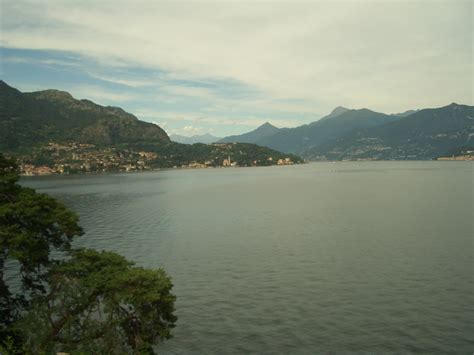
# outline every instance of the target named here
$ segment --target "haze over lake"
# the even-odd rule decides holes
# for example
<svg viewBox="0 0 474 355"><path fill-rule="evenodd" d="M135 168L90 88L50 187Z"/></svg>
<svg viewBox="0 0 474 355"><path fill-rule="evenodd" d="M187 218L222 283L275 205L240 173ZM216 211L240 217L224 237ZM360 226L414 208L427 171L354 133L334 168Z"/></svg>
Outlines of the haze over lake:
<svg viewBox="0 0 474 355"><path fill-rule="evenodd" d="M159 348L163 353L262 352L302 353L337 351L380 351L470 352L474 351L473 260L473 162L345 162L341 163L315 163L298 166L258 168L175 170L128 174L23 178L23 183L60 199L79 214L86 233L74 245L115 251L143 266L154 268L163 267L173 279L179 320L173 333L176 337Z"/></svg>

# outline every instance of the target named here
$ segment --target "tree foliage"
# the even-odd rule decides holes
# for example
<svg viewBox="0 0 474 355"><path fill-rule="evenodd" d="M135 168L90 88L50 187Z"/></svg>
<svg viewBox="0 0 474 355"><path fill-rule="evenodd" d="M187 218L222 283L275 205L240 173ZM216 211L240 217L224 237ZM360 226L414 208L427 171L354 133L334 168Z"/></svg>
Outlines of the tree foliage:
<svg viewBox="0 0 474 355"><path fill-rule="evenodd" d="M173 313L175 297L171 292L172 285L171 280L162 269L152 270L139 267L116 253L86 249L71 249L72 238L82 234L77 215L55 199L18 184L17 167L13 161L0 155L0 317L0 353L19 351L31 353L48 353L60 351L88 353L153 353L153 346L165 339L169 339L177 318ZM13 292L6 276L6 264L12 260L16 261L21 279L16 281L21 292ZM53 259L52 254L57 251L62 253L54 253L61 259Z"/></svg>
<svg viewBox="0 0 474 355"><path fill-rule="evenodd" d="M83 249L73 251L71 259L52 268L50 274L50 289L48 293L35 298L31 309L19 324L26 336L25 340L29 349L36 353L60 351L78 351L88 353L153 353L153 346L161 340L171 338L170 330L174 325L176 318L173 314L175 297L170 292L172 285L170 279L163 270L149 270L135 266L123 257L114 253Z"/></svg>
<svg viewBox="0 0 474 355"><path fill-rule="evenodd" d="M32 294L44 291L46 273L48 268L54 261L51 257L51 251L69 251L72 238L82 234L82 229L78 226L78 216L56 200L44 194L37 193L32 189L23 187L18 184L19 179L15 162L0 155L0 296L0 336L8 333L7 328L19 315L22 307L26 307L29 303L28 299ZM5 263L9 260L14 260L18 262L21 279L22 294L13 295L5 279Z"/></svg>

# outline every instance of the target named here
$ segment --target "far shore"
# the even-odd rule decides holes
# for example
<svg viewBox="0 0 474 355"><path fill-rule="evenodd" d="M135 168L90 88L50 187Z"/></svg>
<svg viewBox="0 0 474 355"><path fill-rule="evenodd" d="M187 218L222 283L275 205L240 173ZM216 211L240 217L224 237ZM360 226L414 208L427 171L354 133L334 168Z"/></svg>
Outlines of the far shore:
<svg viewBox="0 0 474 355"><path fill-rule="evenodd" d="M330 164L361 163L408 162L470 162L474 161L474 157L464 157L464 159L459 159L459 157L442 157L442 158L423 160L374 160L370 159L350 160L332 160L306 161L302 163L298 163L289 165L278 165L276 164L272 165L250 166L226 166L228 167L221 166L177 167L157 168L153 169L125 171L126 170L108 171L95 171L87 172L65 173L30 174L20 174L21 178L55 177L64 176L76 177L77 176L91 176L114 175L124 175L142 173L151 173L161 171L181 171L192 170L221 169L237 169L260 168L280 167L281 168L285 167L298 166L309 164Z"/></svg>

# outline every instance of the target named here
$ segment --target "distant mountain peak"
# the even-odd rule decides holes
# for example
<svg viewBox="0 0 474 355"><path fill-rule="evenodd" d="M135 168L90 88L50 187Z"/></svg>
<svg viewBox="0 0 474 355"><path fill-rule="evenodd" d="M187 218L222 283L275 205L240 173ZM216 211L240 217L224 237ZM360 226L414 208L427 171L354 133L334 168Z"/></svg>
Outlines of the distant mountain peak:
<svg viewBox="0 0 474 355"><path fill-rule="evenodd" d="M186 136L178 134L172 134L171 133L170 138L172 141L184 144L190 144L201 143L208 144L216 142L220 140L221 138L213 135L208 132L204 134L198 135Z"/></svg>
<svg viewBox="0 0 474 355"><path fill-rule="evenodd" d="M268 134L272 134L278 131L279 129L267 121L263 124L255 129L253 132L255 132L258 134L262 134L266 135Z"/></svg>
<svg viewBox="0 0 474 355"><path fill-rule="evenodd" d="M334 108L330 114L334 116L339 115L346 112L350 110L351 109L341 106L336 106L338 107Z"/></svg>
<svg viewBox="0 0 474 355"><path fill-rule="evenodd" d="M219 141L219 143L228 143L232 142L245 143L256 143L262 139L273 135L280 131L280 129L276 127L267 121L263 124L252 131L239 135L229 136L224 138Z"/></svg>
<svg viewBox="0 0 474 355"><path fill-rule="evenodd" d="M264 128L278 128L276 127L269 122L267 120L266 122L257 128L257 129Z"/></svg>
<svg viewBox="0 0 474 355"><path fill-rule="evenodd" d="M397 113L391 114L391 116L400 117L400 118L407 117L419 111L417 110L406 110L408 111Z"/></svg>
<svg viewBox="0 0 474 355"><path fill-rule="evenodd" d="M337 106L337 107L333 109L330 113L319 120L311 123L311 125L316 123L317 122L325 121L325 120L340 116L341 115L349 111L351 111L352 110L342 106Z"/></svg>

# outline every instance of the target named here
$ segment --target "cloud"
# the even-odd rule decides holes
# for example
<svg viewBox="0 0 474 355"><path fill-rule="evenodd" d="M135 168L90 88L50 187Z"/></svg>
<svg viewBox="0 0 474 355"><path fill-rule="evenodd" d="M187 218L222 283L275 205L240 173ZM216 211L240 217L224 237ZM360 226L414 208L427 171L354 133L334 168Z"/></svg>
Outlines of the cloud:
<svg viewBox="0 0 474 355"><path fill-rule="evenodd" d="M201 127L197 127L190 125L188 125L183 127L177 128L172 128L166 129L168 135L172 135L175 134L183 136L190 137L196 135L201 135L209 132L204 129Z"/></svg>
<svg viewBox="0 0 474 355"><path fill-rule="evenodd" d="M125 101L131 101L137 99L137 96L131 93L120 93L106 90L101 87L93 85L78 85L67 89L75 98L82 99L86 99L94 101L100 104L116 104Z"/></svg>
<svg viewBox="0 0 474 355"><path fill-rule="evenodd" d="M215 92L207 88L201 87L184 86L174 85L168 85L160 87L160 91L172 96L186 96L193 97L211 99L209 98L214 98L217 96Z"/></svg>
<svg viewBox="0 0 474 355"><path fill-rule="evenodd" d="M31 63L52 66L60 66L75 67L79 66L79 63L71 61L56 59L44 59L27 57L13 56L2 56L2 62L33 64Z"/></svg>
<svg viewBox="0 0 474 355"><path fill-rule="evenodd" d="M189 136L200 134L201 134L202 130L201 128L188 125L189 126L185 126L182 130L183 133Z"/></svg>
<svg viewBox="0 0 474 355"><path fill-rule="evenodd" d="M188 137L194 136L198 135L211 134L214 132L213 128L209 128L199 127L191 125L190 125L185 126L180 128L170 129L166 130L169 135L171 134L175 134Z"/></svg>
<svg viewBox="0 0 474 355"><path fill-rule="evenodd" d="M162 111L150 109L139 109L134 112L138 118L154 122L159 125L164 121L168 123L175 122L185 123L187 122L197 124L209 124L221 126L237 126L256 127L268 121L279 127L294 127L300 123L290 119L273 118L249 116L235 117L216 115L205 115L197 113L188 113L176 111Z"/></svg>
<svg viewBox="0 0 474 355"><path fill-rule="evenodd" d="M128 79L120 77L114 76L109 76L93 72L88 72L89 75L94 78L112 83L123 85L133 88L152 86L157 84L157 80L147 79Z"/></svg>
<svg viewBox="0 0 474 355"><path fill-rule="evenodd" d="M169 111L161 111L153 109L147 108L140 108L134 111L134 112L138 118L150 121L156 122L160 122L165 119L171 122L182 121L190 121L198 116L195 114L188 114L176 111L177 112Z"/></svg>
<svg viewBox="0 0 474 355"><path fill-rule="evenodd" d="M86 3L12 1L3 3L1 45L10 47L70 51L93 57L108 65L126 67L132 65L159 69L171 73L178 79L234 81L259 91L269 101L252 104L265 106L274 102L284 107L274 109L306 110L315 109L325 112L338 105L353 107L367 107L386 112L396 112L415 107L438 106L454 101L473 103L472 81L473 1L408 2L374 1L325 2L319 1L279 2L262 1L248 2L177 2L123 1ZM214 90L179 85L166 94L171 101L175 95L213 98ZM120 78L115 81L133 87L142 83Z"/></svg>

